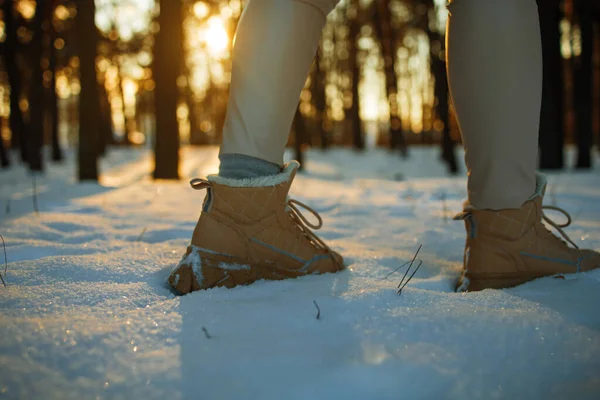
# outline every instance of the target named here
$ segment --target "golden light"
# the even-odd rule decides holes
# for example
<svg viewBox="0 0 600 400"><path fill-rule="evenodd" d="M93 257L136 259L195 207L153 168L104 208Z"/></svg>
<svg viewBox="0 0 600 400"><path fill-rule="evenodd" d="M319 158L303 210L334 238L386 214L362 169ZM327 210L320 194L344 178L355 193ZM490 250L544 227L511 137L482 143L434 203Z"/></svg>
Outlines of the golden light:
<svg viewBox="0 0 600 400"><path fill-rule="evenodd" d="M54 46L57 50L61 50L64 48L65 42L62 38L57 38L54 42Z"/></svg>
<svg viewBox="0 0 600 400"><path fill-rule="evenodd" d="M55 11L55 15L58 19L62 20L66 20L70 15L69 11L65 6L61 5L60 5L56 7Z"/></svg>
<svg viewBox="0 0 600 400"><path fill-rule="evenodd" d="M17 2L17 7L16 7L19 12L25 19L29 20L33 18L35 14L35 10L36 6L35 1L31 0L21 0Z"/></svg>
<svg viewBox="0 0 600 400"><path fill-rule="evenodd" d="M79 95L81 91L81 85L79 81L78 80L74 80L71 84L70 87L71 93L74 95Z"/></svg>
<svg viewBox="0 0 600 400"><path fill-rule="evenodd" d="M203 2L196 2L193 7L193 11L196 17L200 19L202 19L208 15L209 11L209 9L207 5Z"/></svg>
<svg viewBox="0 0 600 400"><path fill-rule="evenodd" d="M130 78L124 78L122 84L123 96L125 103L125 115L128 117L135 117L136 95L138 91L139 87L137 82Z"/></svg>
<svg viewBox="0 0 600 400"><path fill-rule="evenodd" d="M228 19L232 17L233 13L233 11L229 6L225 5L226 6L221 7L220 12L221 17Z"/></svg>
<svg viewBox="0 0 600 400"><path fill-rule="evenodd" d="M145 141L145 136L143 133L138 131L134 131L134 132L129 133L128 137L132 144L139 145L143 144Z"/></svg>
<svg viewBox="0 0 600 400"><path fill-rule="evenodd" d="M60 99L65 99L69 97L71 93L71 91L68 79L64 74L57 74L56 81L55 86L56 84L56 91Z"/></svg>
<svg viewBox="0 0 600 400"><path fill-rule="evenodd" d="M19 101L19 107L22 112L26 113L29 109L29 101L25 98L21 98Z"/></svg>
<svg viewBox="0 0 600 400"><path fill-rule="evenodd" d="M204 41L209 49L214 55L218 55L222 53L228 48L229 38L222 19L216 16L213 16L207 21L206 28L204 32Z"/></svg>
<svg viewBox="0 0 600 400"><path fill-rule="evenodd" d="M109 60L105 58L101 58L97 63L97 66L98 70L102 72L106 72L110 65L110 61Z"/></svg>
<svg viewBox="0 0 600 400"><path fill-rule="evenodd" d="M69 61L69 65L74 68L78 68L80 64L80 61L78 57L77 56L73 56Z"/></svg>

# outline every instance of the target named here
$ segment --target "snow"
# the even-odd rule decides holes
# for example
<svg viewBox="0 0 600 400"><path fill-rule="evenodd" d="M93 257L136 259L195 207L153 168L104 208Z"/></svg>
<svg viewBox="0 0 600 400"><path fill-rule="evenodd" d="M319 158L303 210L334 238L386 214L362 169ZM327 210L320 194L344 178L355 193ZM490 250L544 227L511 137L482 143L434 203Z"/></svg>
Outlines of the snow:
<svg viewBox="0 0 600 400"><path fill-rule="evenodd" d="M298 177L291 195L320 211L325 223L319 235L344 255L350 267L342 273L276 282L257 282L251 286L198 292L182 297L175 296L164 283L170 271L184 253L202 205L203 194L188 188L187 179L217 171L217 148L183 149L182 182L150 181L152 158L145 150L114 150L103 162L103 185L74 184L73 153L64 166L50 166L46 175L36 177L40 213L33 212L32 179L22 167L0 172L0 233L5 237L8 259L7 288L0 287L0 398L81 399L85 398L148 399L283 399L397 399L401 398L524 399L600 399L600 270L562 280L542 279L517 288L462 294L451 291L462 267L464 224L450 220L465 197L465 176L448 178L435 149L415 148L408 162L383 150L358 154L348 150L309 151L306 172ZM575 219L567 231L578 245L600 250L600 173L596 171L551 174L547 201L568 209ZM399 297L395 292L404 270L384 277L411 258L420 244L423 265Z"/></svg>

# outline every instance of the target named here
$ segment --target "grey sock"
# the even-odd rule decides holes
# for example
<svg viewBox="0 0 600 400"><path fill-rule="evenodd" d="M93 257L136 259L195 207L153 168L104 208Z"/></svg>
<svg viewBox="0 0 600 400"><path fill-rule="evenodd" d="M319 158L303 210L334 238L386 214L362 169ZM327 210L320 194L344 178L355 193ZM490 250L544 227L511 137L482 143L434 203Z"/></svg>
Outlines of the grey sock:
<svg viewBox="0 0 600 400"><path fill-rule="evenodd" d="M254 178L278 174L282 170L281 166L262 159L241 154L219 154L220 163L219 176L227 178L240 179Z"/></svg>

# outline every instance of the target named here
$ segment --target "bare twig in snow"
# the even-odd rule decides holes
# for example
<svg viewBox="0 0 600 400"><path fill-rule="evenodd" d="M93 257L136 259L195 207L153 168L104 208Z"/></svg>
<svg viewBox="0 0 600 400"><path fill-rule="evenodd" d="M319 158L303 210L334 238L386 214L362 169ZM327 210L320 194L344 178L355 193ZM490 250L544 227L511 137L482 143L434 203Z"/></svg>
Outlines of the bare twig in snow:
<svg viewBox="0 0 600 400"><path fill-rule="evenodd" d="M393 271L387 274L383 279L384 280L386 279L408 264L412 262L412 260L410 261L408 261L398 267Z"/></svg>
<svg viewBox="0 0 600 400"><path fill-rule="evenodd" d="M315 300L313 300L313 304L314 304L317 310L317 312L316 319L319 320L320 318L321 312L320 308Z"/></svg>
<svg viewBox="0 0 600 400"><path fill-rule="evenodd" d="M442 192L441 196L443 212L443 218L445 225L448 221L448 216L447 197L445 190L444 192Z"/></svg>
<svg viewBox="0 0 600 400"><path fill-rule="evenodd" d="M37 191L36 176L34 173L32 176L33 196L33 207L35 212L38 213L39 213L38 202L37 195Z"/></svg>
<svg viewBox="0 0 600 400"><path fill-rule="evenodd" d="M417 266L405 282L405 279L410 271L413 265L416 260L419 253L422 247L422 245L420 245L415 254L404 274L398 286L398 289L397 294L400 295L405 286L408 284L418 270L422 264L422 260L418 260L418 262Z"/></svg>
<svg viewBox="0 0 600 400"><path fill-rule="evenodd" d="M8 266L7 263L7 258L6 247L4 239L2 235L0 235L1 241L2 239L4 253L5 263L4 277L0 273L0 279L5 287L7 286L4 278L5 277L7 273Z"/></svg>
<svg viewBox="0 0 600 400"><path fill-rule="evenodd" d="M419 269L423 262L420 259L415 261L419 262L418 263L416 267L412 273L404 283L403 286L401 281L398 291L397 292L398 295L401 295L402 291L411 280ZM412 266L412 262L411 264L407 270L408 272ZM402 285L401 288L400 285Z"/></svg>
<svg viewBox="0 0 600 400"><path fill-rule="evenodd" d="M143 236L146 232L147 231L147 227L144 227L142 231L136 240L136 241L140 242Z"/></svg>
<svg viewBox="0 0 600 400"><path fill-rule="evenodd" d="M203 331L207 339L211 339L212 338L210 334L208 332L206 328L207 327L202 327L202 331Z"/></svg>

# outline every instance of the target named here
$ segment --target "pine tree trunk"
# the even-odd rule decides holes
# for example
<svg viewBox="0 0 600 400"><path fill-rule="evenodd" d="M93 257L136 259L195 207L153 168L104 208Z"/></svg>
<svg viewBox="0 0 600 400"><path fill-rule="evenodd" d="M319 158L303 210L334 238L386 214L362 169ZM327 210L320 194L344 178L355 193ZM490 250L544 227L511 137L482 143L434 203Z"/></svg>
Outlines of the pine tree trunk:
<svg viewBox="0 0 600 400"><path fill-rule="evenodd" d="M44 4L38 0L36 7L35 15L33 25L33 37L29 45L29 50L31 73L31 85L29 97L30 112L29 113L29 134L27 145L28 162L31 171L42 172L43 168L42 150L44 133L44 98L43 71L41 65L43 54L43 38Z"/></svg>
<svg viewBox="0 0 600 400"><path fill-rule="evenodd" d="M597 94L596 99L595 111L596 113L598 123L597 128L596 145L597 151L600 151L600 96L598 95L600 92L600 79L596 79L596 86L595 93ZM600 3L596 3L595 13L596 25L595 46L596 44L596 60L600 60ZM597 77L600 77L600 62L597 66Z"/></svg>
<svg viewBox="0 0 600 400"><path fill-rule="evenodd" d="M155 144L155 164L154 179L179 179L178 167L179 161L179 136L176 112L179 95L177 81L180 70L180 64L182 48L182 29L181 6L180 0L160 0L160 14L158 18L160 29L155 39L154 76L156 81L155 96L156 131Z"/></svg>
<svg viewBox="0 0 600 400"><path fill-rule="evenodd" d="M20 149L21 162L27 162L27 132L22 112L19 105L21 92L21 75L18 63L18 53L17 49L18 45L16 21L14 17L14 0L4 0L2 7L4 15L5 30L4 57L4 62L8 78L8 82L10 87L10 108L9 125L11 132L11 147Z"/></svg>
<svg viewBox="0 0 600 400"><path fill-rule="evenodd" d="M543 83L539 133L540 157L540 169L562 169L564 165L563 149L564 145L564 85L563 62L560 45L561 36L560 29L560 23L562 16L560 4L562 0L540 1L538 7L542 41L543 65Z"/></svg>
<svg viewBox="0 0 600 400"><path fill-rule="evenodd" d="M574 5L581 33L581 55L575 60L574 73L574 100L576 120L576 128L578 155L576 168L591 168L592 163L591 156L591 150L593 138L592 127L592 89L593 81L592 77L593 71L593 22L591 10L591 6L588 7L585 0L574 0Z"/></svg>
<svg viewBox="0 0 600 400"><path fill-rule="evenodd" d="M4 168L8 168L10 165L10 161L4 144L4 140L2 136L0 134L0 167ZM0 127L2 122L0 118Z"/></svg>
<svg viewBox="0 0 600 400"><path fill-rule="evenodd" d="M116 64L117 71L117 75L119 79L118 87L118 91L121 101L124 127L123 138L122 144L129 146L132 144L130 138L130 130L132 125L127 115L126 109L125 94L124 96L123 76L121 72L121 67L119 61Z"/></svg>
<svg viewBox="0 0 600 400"><path fill-rule="evenodd" d="M208 143L207 136L199 127L196 109L196 100L190 84L185 87L183 95L188 108L189 137L189 145L204 145ZM184 76L189 77L190 75L190 70L186 63L187 54L183 50L181 53L181 69Z"/></svg>
<svg viewBox="0 0 600 400"><path fill-rule="evenodd" d="M316 130L321 142L321 148L326 150L329 146L328 132L326 130L327 109L325 87L325 71L323 71L321 64L321 57L320 53L323 49L319 49L316 55L314 63L315 63L315 67L313 73L312 87L311 90L316 112L315 118Z"/></svg>
<svg viewBox="0 0 600 400"><path fill-rule="evenodd" d="M294 140L295 158L300 164L300 168L303 169L304 167L304 156L303 147L308 141L306 126L306 122L304 117L300 111L300 108L298 107L295 115L293 123L294 135L295 135Z"/></svg>
<svg viewBox="0 0 600 400"><path fill-rule="evenodd" d="M431 74L434 78L434 97L436 101L434 108L435 114L439 118L443 125L442 138L441 144L442 150L442 159L447 163L448 169L451 174L458 174L459 168L455 151L455 143L451 136L449 90L447 73L445 40L444 36L430 28L429 18L425 18L424 22L430 45L430 68ZM425 3L431 15L435 8L434 0L426 0Z"/></svg>
<svg viewBox="0 0 600 400"><path fill-rule="evenodd" d="M196 106L192 91L188 87L186 95L186 101L189 111L188 115L188 119L190 127L190 145L202 145L207 144L206 135L199 129L197 117L195 108Z"/></svg>
<svg viewBox="0 0 600 400"><path fill-rule="evenodd" d="M359 89L361 72L358 63L358 42L360 33L359 10L360 6L359 2L355 0L351 5L356 8L356 12L349 22L349 33L348 37L349 45L349 55L348 60L352 85L351 90L352 100L350 108L347 111L351 124L352 141L354 149L363 150L365 146L362 123L360 116L360 106Z"/></svg>
<svg viewBox="0 0 600 400"><path fill-rule="evenodd" d="M103 157L106 153L107 146L115 144L114 143L113 131L114 132L111 107L108 95L104 83L98 84L99 96L100 129L99 134L101 143L99 147L99 154Z"/></svg>
<svg viewBox="0 0 600 400"><path fill-rule="evenodd" d="M63 160L63 154L60 146L59 133L59 122L58 97L56 91L56 71L57 57L54 42L56 38L56 33L52 23L54 8L51 4L47 19L51 30L50 45L49 52L50 50L49 65L50 71L52 75L51 81L51 85L49 93L49 109L51 121L51 130L50 134L51 138L51 159L56 162L59 162Z"/></svg>
<svg viewBox="0 0 600 400"><path fill-rule="evenodd" d="M99 157L103 157L106 153L107 143L107 139L105 123L103 115L104 113L102 102L102 93L104 89L101 83L97 81L98 105L97 103L99 123L97 138L97 151Z"/></svg>
<svg viewBox="0 0 600 400"><path fill-rule="evenodd" d="M449 91L446 70L446 62L438 55L432 55L432 68L435 78L434 90L437 103L435 110L438 117L441 121L443 125L442 138L442 159L447 163L450 174L457 174L459 169L455 152L455 143L451 136L449 112Z"/></svg>
<svg viewBox="0 0 600 400"><path fill-rule="evenodd" d="M81 91L79 97L79 140L78 155L79 181L91 180L98 181L98 140L100 121L100 117L98 105L98 89L95 60L97 51L97 32L94 21L95 15L95 5L93 1L77 2L78 10L76 25L76 31L79 39L78 43L79 49Z"/></svg>
<svg viewBox="0 0 600 400"><path fill-rule="evenodd" d="M396 56L397 46L395 38L396 33L392 25L391 12L389 9L389 1L383 0L375 0L374 24L377 35L380 42L382 54L384 62L384 71L386 90L386 96L388 100L390 125L389 133L390 139L390 147L393 149L400 149L403 155L407 157L407 148L402 128L402 123L397 99L398 93L398 88L396 70Z"/></svg>

